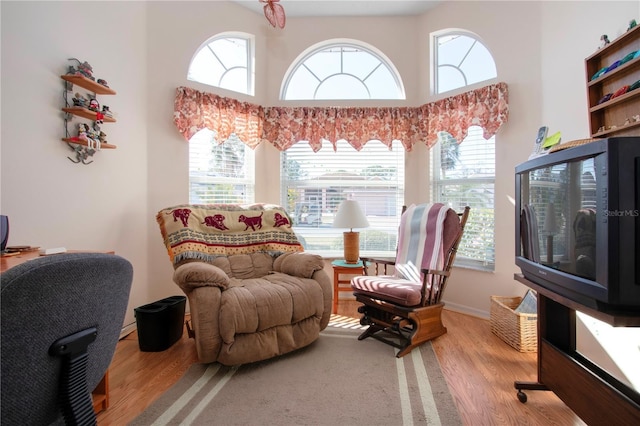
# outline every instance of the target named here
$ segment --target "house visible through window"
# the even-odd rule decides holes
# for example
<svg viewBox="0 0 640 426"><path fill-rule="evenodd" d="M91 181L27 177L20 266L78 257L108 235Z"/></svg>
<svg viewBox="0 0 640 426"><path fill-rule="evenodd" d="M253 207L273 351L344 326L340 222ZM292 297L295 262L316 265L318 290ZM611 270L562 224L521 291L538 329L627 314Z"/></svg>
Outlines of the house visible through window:
<svg viewBox="0 0 640 426"><path fill-rule="evenodd" d="M235 33L231 35L219 35L209 40L200 47L194 56L189 67L187 79L201 83L250 95L254 95L254 74L252 65L254 60L253 47L253 37L249 35L239 35Z"/></svg>
<svg viewBox="0 0 640 426"><path fill-rule="evenodd" d="M398 140L393 143L392 150L378 141L369 141L361 151L357 151L342 139L337 144L337 152L327 140L320 151L314 153L305 141L299 142L281 154L281 203L291 214L295 230L302 238L306 249L322 255L340 257L343 252L343 232L348 230L332 227L333 219L341 200L354 199L358 201L370 224L369 228L360 230L360 251L369 254L392 255L396 248L397 231L403 202L404 186L404 149Z"/></svg>
<svg viewBox="0 0 640 426"><path fill-rule="evenodd" d="M481 127L472 126L468 131L467 137L462 141L457 141L443 129L439 134L439 142L431 149L431 197L433 202L443 202L460 211L466 206L471 206L471 211L465 230L465 234L458 251L455 264L493 271L495 264L494 210L495 202L495 136L485 141ZM471 33L450 32L434 36L434 61L436 94L471 85L497 76L495 64L489 50Z"/></svg>
<svg viewBox="0 0 640 426"><path fill-rule="evenodd" d="M398 225L404 198L404 148L399 141L393 141L391 150L379 141L371 140L358 152L344 140L338 140L335 151L330 141L324 141L321 149L314 153L305 140L299 142L281 154L281 203L291 213L296 231L303 241L307 249L323 255L341 257L343 252L343 229L332 228L333 218L341 201L348 198L358 200L371 226L360 231L360 251L368 254L393 255L395 251ZM374 47L354 40L345 41L330 40L309 49L293 63L283 81L281 98L285 100L404 99L405 95L401 79L392 63Z"/></svg>
<svg viewBox="0 0 640 426"><path fill-rule="evenodd" d="M216 140L214 132L204 129L194 135L189 142L189 202L196 204L233 203L253 203L255 182L254 173L254 152L233 134L228 140L221 144Z"/></svg>

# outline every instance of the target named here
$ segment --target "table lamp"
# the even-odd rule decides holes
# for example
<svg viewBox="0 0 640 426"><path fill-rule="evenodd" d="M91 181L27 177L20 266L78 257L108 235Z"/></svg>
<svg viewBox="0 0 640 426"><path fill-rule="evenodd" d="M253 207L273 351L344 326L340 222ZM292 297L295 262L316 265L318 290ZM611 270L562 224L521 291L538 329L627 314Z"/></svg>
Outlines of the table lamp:
<svg viewBox="0 0 640 426"><path fill-rule="evenodd" d="M338 228L348 228L351 230L343 232L344 238L344 259L347 264L356 264L359 260L359 233L353 231L353 228L365 228L369 226L369 222L360 207L358 202L354 200L344 200L339 207L333 222L333 227Z"/></svg>

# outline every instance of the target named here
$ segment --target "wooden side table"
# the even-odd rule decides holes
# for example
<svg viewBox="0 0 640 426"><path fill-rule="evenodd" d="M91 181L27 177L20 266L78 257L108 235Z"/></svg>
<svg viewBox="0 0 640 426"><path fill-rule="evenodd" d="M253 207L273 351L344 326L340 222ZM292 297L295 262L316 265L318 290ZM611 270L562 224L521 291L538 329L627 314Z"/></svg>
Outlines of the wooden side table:
<svg viewBox="0 0 640 426"><path fill-rule="evenodd" d="M362 261L360 260L355 264L350 264L343 260L335 260L331 262L334 272L334 280L333 287L334 285L333 304L333 314L337 313L338 300L340 291L352 291L350 286L351 276L356 275L364 275L364 266ZM340 275L349 275L349 278L341 278Z"/></svg>

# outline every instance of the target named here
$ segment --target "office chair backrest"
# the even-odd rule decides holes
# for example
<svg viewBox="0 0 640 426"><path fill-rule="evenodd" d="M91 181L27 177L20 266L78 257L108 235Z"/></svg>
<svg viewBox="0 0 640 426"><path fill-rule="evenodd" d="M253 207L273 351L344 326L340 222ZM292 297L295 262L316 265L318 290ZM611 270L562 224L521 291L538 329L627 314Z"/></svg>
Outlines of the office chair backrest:
<svg viewBox="0 0 640 426"><path fill-rule="evenodd" d="M104 376L112 359L123 324L134 270L128 261L116 255L97 253L69 253L34 259L14 267L3 273L1 277L1 416L0 423L4 425L45 425L61 422L62 414L60 403L61 358L49 354L50 348L56 340L92 327L97 329L96 340L88 345L86 360L86 386L89 391L93 390Z"/></svg>

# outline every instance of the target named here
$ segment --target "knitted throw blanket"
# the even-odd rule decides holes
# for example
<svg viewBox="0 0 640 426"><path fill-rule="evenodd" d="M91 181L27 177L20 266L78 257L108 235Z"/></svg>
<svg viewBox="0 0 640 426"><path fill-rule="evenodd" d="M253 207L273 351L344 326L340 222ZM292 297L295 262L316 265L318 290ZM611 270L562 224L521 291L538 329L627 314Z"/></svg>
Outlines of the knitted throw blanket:
<svg viewBox="0 0 640 426"><path fill-rule="evenodd" d="M212 261L215 257L258 252L280 253L287 252L302 252L303 248L293 231L289 215L282 207L268 204L239 205L231 204L202 205L186 204L163 209L156 216L168 254L174 266L185 260L193 260Z"/></svg>
<svg viewBox="0 0 640 426"><path fill-rule="evenodd" d="M441 270L444 266L443 237L444 221L449 208L441 203L430 204L410 205L401 218L398 240L398 249L396 259L396 275L415 282L421 282L422 278L419 269L428 269Z"/></svg>

